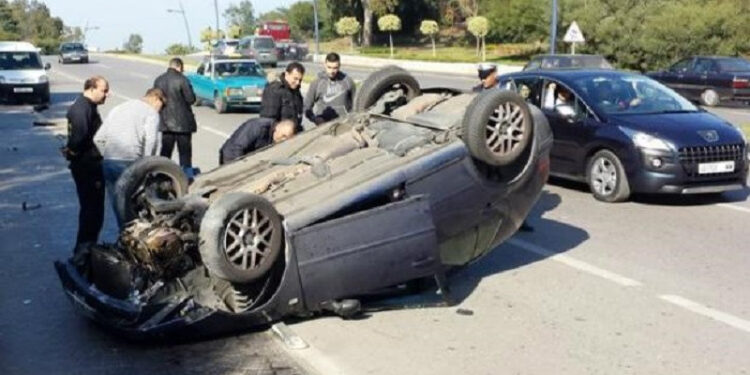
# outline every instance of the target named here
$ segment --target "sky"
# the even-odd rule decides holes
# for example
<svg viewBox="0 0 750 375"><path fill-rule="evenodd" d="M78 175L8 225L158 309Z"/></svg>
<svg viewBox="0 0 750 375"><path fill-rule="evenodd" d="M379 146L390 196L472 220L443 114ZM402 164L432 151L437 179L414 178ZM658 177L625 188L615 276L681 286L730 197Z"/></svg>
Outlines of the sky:
<svg viewBox="0 0 750 375"><path fill-rule="evenodd" d="M50 10L53 16L60 17L67 26L77 26L84 28L88 23L87 45L104 50L121 47L131 33L140 34L143 39L143 53L163 53L167 46L174 43L187 44L187 35L182 14L167 12L167 9L179 9L179 0L41 0ZM199 32L208 26L215 27L214 0L181 0L184 8L194 46L199 46ZM300 0L253 0L255 15L283 6L287 7ZM222 28L226 27L222 12L230 5L239 3L239 0L218 0L219 22Z"/></svg>

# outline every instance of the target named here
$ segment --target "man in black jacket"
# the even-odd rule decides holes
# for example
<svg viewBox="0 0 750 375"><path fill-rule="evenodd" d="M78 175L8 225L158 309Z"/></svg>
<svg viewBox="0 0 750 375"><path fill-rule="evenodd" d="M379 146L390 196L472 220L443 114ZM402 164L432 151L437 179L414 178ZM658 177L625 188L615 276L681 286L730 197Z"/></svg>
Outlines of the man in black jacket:
<svg viewBox="0 0 750 375"><path fill-rule="evenodd" d="M95 76L85 80L83 92L70 107L66 115L68 123L68 138L66 146L61 149L63 155L70 163L69 167L75 184L80 207L76 243L74 250L74 255L82 255L86 253L87 247L96 243L103 224L105 195L103 173L101 163L102 157L94 143L93 138L102 123L98 110L98 105L103 104L106 100L109 90L108 82L102 76Z"/></svg>
<svg viewBox="0 0 750 375"><path fill-rule="evenodd" d="M177 143L180 165L191 179L193 173L192 164L192 155L191 134L197 132L197 124L191 106L197 100L189 80L183 74L184 66L181 58L174 58L170 60L168 71L156 78L153 86L162 90L166 97L166 102L160 113L160 121L159 130L162 134L161 156L171 158L175 143Z"/></svg>
<svg viewBox="0 0 750 375"><path fill-rule="evenodd" d="M218 164L223 165L242 156L260 149L274 143L278 143L294 136L296 126L293 120L283 120L277 123L270 119L261 117L248 120L235 130L235 131L220 149L220 160Z"/></svg>
<svg viewBox="0 0 750 375"><path fill-rule="evenodd" d="M271 119L277 121L288 119L295 121L296 128L296 132L302 132L303 99L300 91L300 87L305 71L304 66L298 62L292 62L286 66L285 72L280 75L279 79L269 83L263 91L261 104L260 117Z"/></svg>

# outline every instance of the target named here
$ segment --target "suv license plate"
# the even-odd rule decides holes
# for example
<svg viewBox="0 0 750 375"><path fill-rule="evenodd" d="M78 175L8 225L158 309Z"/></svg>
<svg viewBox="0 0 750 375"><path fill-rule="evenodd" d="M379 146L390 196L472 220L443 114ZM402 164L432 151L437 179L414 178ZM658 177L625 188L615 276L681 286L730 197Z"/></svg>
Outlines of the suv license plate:
<svg viewBox="0 0 750 375"><path fill-rule="evenodd" d="M33 88L31 87L17 87L13 88L13 90L14 93L29 93L33 92Z"/></svg>
<svg viewBox="0 0 750 375"><path fill-rule="evenodd" d="M721 162L703 163L699 164L698 169L698 174L703 174L722 173L733 172L735 168L735 161L723 161Z"/></svg>

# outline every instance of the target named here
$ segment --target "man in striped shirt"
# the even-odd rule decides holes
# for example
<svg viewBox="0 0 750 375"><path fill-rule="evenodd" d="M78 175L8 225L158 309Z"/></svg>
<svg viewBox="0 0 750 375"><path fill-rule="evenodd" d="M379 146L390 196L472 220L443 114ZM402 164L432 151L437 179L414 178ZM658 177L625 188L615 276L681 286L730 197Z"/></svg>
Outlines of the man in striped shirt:
<svg viewBox="0 0 750 375"><path fill-rule="evenodd" d="M126 168L138 159L146 156L157 155L160 142L158 129L159 121L159 112L166 101L163 91L157 88L153 88L148 90L143 98L127 101L113 108L94 137L94 141L103 156L102 166L106 192L109 196L119 226L121 227L120 216L116 211L115 196L115 183Z"/></svg>

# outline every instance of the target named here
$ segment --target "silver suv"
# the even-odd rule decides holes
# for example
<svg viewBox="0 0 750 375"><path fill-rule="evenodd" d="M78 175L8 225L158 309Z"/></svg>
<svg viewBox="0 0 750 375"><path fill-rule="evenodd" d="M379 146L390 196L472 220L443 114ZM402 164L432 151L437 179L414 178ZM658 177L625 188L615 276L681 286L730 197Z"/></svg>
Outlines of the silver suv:
<svg viewBox="0 0 750 375"><path fill-rule="evenodd" d="M278 58L276 45L272 37L268 36L249 36L241 39L238 48L238 52L244 57L254 59L262 65L268 65L272 67L276 67L278 63Z"/></svg>

